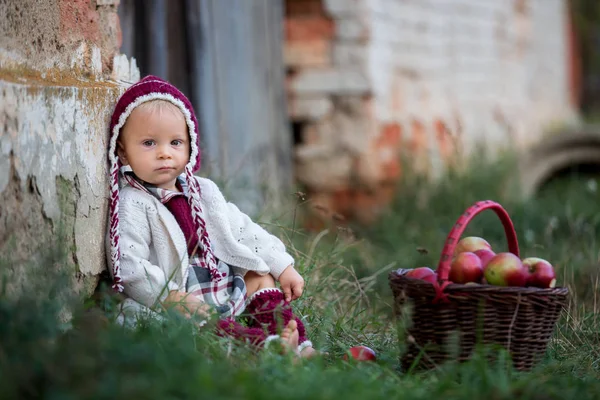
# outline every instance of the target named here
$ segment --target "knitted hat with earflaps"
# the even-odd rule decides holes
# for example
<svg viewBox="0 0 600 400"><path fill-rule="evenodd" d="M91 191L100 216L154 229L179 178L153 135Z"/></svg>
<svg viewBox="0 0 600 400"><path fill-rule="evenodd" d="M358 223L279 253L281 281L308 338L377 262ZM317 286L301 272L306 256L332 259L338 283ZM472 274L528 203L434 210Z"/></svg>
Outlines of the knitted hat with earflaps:
<svg viewBox="0 0 600 400"><path fill-rule="evenodd" d="M112 268L109 269L113 278L113 289L121 293L124 289L120 269L120 262L121 254L119 246L119 171L122 165L117 154L117 142L120 133L128 118L136 107L143 103L154 100L163 100L171 102L179 108L183 114L187 123L190 140L190 158L188 163L185 167L185 177L188 187L188 200L202 251L202 261L201 266L213 271L217 271L216 263L206 231L200 203L200 189L193 173L199 170L201 161L199 141L198 124L192 105L185 95L172 85L164 80L150 75L129 87L120 97L115 107L110 124L110 136L108 153L110 177L110 191L109 216L110 220L109 233L111 253L110 253Z"/></svg>

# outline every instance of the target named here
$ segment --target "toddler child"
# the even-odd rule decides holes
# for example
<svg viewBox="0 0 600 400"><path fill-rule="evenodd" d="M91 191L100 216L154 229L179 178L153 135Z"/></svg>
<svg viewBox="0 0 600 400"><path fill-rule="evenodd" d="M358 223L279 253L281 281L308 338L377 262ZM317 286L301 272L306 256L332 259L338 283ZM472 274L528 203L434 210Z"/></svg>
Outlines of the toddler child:
<svg viewBox="0 0 600 400"><path fill-rule="evenodd" d="M173 85L154 76L148 76L127 89L118 100L110 124L109 157L110 169L110 196L107 238L107 256L114 289L126 295L125 305L136 311L158 312L165 307L175 307L188 316L195 314L207 316L210 310L219 313L218 333L248 341L260 347L277 337L288 348L304 357L313 354L312 344L307 338L303 323L292 312L290 302L301 296L305 282L294 268L294 261L280 240L263 229L224 197L213 181L193 175L201 166L198 123L189 100ZM250 317L246 327L235 319L243 313Z"/></svg>

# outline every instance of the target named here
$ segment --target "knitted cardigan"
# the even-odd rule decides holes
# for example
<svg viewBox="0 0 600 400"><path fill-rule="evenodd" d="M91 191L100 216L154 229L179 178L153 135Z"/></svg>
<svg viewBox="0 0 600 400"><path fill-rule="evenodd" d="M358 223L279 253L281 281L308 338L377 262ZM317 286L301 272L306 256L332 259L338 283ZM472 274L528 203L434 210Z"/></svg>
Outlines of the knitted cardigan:
<svg viewBox="0 0 600 400"><path fill-rule="evenodd" d="M119 213L121 234L120 242L121 252L121 275L126 296L143 306L153 308L158 301L163 301L171 290L184 291L189 269L187 245L183 232L171 212L154 196L130 186L121 189ZM201 203L207 230L215 257L230 265L241 272L254 271L262 275L271 273L276 280L286 268L294 263L292 256L287 252L283 243L254 222L235 205L226 201L216 184L209 179L196 177L201 190ZM106 245L111 246L107 235ZM106 253L110 254L110 246Z"/></svg>

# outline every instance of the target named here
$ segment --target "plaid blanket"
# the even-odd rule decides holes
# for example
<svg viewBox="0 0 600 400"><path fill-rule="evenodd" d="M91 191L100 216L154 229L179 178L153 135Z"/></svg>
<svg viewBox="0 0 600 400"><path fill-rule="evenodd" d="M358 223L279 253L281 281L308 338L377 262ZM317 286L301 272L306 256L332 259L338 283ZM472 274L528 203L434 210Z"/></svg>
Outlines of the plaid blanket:
<svg viewBox="0 0 600 400"><path fill-rule="evenodd" d="M245 282L241 274L234 272L234 269L227 264L221 261L217 261L217 269L224 274L222 279L217 282L211 279L211 275L208 269L200 267L194 260L197 257L192 257L186 288L189 293L203 298L206 303L212 305L222 317L235 316L240 314L244 311L247 294Z"/></svg>
<svg viewBox="0 0 600 400"><path fill-rule="evenodd" d="M202 267L200 255L195 254L190 258L188 279L186 283L186 291L201 298L208 304L214 307L221 317L239 316L245 309L247 294L246 286L243 277L236 269L217 259L217 268L223 277L217 281L213 280L209 269ZM163 204L176 196L187 196L188 187L183 176L178 177L178 183L183 192L178 192L160 188L138 179L130 169L122 172L127 183L133 187L147 192L157 198Z"/></svg>

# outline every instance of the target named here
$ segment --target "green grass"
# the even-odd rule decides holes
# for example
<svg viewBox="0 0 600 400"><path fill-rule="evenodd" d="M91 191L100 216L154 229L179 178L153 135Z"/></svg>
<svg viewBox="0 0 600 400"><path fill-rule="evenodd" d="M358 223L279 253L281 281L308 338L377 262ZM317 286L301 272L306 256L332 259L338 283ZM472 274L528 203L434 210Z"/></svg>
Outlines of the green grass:
<svg viewBox="0 0 600 400"><path fill-rule="evenodd" d="M85 398L130 399L152 398L361 399L515 399L553 399L598 398L600 394L600 321L598 317L600 207L592 178L563 179L549 184L538 198L524 202L518 200L518 188L511 183L513 163L508 160L488 165L476 160L466 175L451 170L437 185L418 176L406 176L389 211L373 226L330 231L321 235L302 232L297 226L292 236L289 223L281 231L291 239L290 246L307 281L306 294L294 305L308 326L310 337L317 347L329 352L329 356L294 364L289 356L267 351L256 354L244 345L234 345L204 329L198 331L190 322L174 314L162 323L148 321L132 331L123 328L86 309L87 303L67 295L60 275L51 275L17 298L0 297L0 398L81 399ZM471 361L458 365L449 363L431 371L407 373L398 366L400 332L391 315L392 295L386 278L389 271L401 267L408 268L425 265L436 268L444 238L460 214L473 203L487 198L504 205L515 225L522 255L539 255L556 264L560 284L570 288L571 300L561 318L543 361L531 373L513 371L507 355L499 352L492 363L482 349ZM483 212L469 225L466 233L486 237L497 250L506 246L501 226L493 212ZM378 355L377 363L351 363L341 360L346 349L360 343L374 348ZM60 313L66 303L73 311L74 318L70 324L61 323ZM60 263L61 252L49 254L50 264Z"/></svg>

